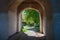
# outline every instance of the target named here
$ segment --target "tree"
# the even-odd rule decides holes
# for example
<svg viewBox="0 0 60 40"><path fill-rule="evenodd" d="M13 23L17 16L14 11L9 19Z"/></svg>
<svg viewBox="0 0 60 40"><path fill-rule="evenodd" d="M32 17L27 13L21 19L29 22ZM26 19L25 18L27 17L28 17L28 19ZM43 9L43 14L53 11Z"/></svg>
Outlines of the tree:
<svg viewBox="0 0 60 40"><path fill-rule="evenodd" d="M27 23L28 24L33 24L34 23L39 24L40 18L39 17L39 13L36 11L32 9L28 9L26 10L25 10L23 14L24 14L23 21Z"/></svg>
<svg viewBox="0 0 60 40"><path fill-rule="evenodd" d="M38 33L40 31L40 27L39 24L40 26L40 21L39 14L36 10L30 9L28 9L23 12L25 13L22 13L23 17L24 18L22 18L24 22L31 26L31 24L33 24L35 28L35 29ZM26 31L26 28L23 28L23 31Z"/></svg>

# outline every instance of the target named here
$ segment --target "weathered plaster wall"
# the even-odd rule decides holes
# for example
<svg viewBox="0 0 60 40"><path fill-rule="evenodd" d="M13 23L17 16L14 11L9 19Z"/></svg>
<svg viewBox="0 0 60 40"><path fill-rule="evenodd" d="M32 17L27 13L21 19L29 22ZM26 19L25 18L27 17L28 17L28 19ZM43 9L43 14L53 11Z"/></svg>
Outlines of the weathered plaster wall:
<svg viewBox="0 0 60 40"><path fill-rule="evenodd" d="M17 19L16 10L13 11L9 10L8 13L8 34L9 36L15 33L16 33L17 25Z"/></svg>
<svg viewBox="0 0 60 40"><path fill-rule="evenodd" d="M15 0L11 5L7 5L9 6L8 10L9 8L8 13L8 32L9 30L8 35L10 36L17 32L17 7L19 4L20 3L24 0Z"/></svg>

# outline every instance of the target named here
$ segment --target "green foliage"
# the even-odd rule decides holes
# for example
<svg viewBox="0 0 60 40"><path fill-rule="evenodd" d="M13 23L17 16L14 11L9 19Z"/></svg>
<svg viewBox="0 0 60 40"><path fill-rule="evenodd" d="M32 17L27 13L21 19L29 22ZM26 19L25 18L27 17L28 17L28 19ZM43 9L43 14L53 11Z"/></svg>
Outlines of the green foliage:
<svg viewBox="0 0 60 40"><path fill-rule="evenodd" d="M40 27L35 27L36 31L39 32L40 31Z"/></svg>
<svg viewBox="0 0 60 40"><path fill-rule="evenodd" d="M26 25L30 25L30 27L32 23L34 26L34 23L36 23L35 28L38 33L40 29L40 26L39 28L40 22L39 13L36 11L32 9L28 9L23 12L25 13L22 13L23 17L22 19L24 23L25 21ZM24 32L26 32L27 31L27 27L25 27L21 30Z"/></svg>
<svg viewBox="0 0 60 40"><path fill-rule="evenodd" d="M22 30L22 32L27 32L27 27L23 27Z"/></svg>
<svg viewBox="0 0 60 40"><path fill-rule="evenodd" d="M23 21L27 23L27 24L31 23L30 24L34 23L38 24L39 22L39 13L36 11L32 9L28 9L24 11L24 16Z"/></svg>

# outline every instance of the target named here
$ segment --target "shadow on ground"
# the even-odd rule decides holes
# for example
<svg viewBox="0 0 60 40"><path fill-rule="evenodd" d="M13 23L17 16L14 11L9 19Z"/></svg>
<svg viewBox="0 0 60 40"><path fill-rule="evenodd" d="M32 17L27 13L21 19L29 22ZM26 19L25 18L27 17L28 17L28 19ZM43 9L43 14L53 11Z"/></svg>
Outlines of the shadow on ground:
<svg viewBox="0 0 60 40"><path fill-rule="evenodd" d="M44 37L38 37L28 36L24 33L22 32L18 32L14 34L7 39L10 40L46 40L46 38Z"/></svg>

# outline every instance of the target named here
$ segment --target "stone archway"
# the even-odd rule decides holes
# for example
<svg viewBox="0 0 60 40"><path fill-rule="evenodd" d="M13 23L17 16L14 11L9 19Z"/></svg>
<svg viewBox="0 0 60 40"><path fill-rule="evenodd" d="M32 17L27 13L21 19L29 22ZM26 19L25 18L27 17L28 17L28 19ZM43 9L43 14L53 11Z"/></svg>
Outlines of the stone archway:
<svg viewBox="0 0 60 40"><path fill-rule="evenodd" d="M23 12L25 12L25 10L30 10L30 9L33 10L37 12L37 14L40 16L38 18L39 18L39 27L38 30L39 30L39 32L36 32L37 30L35 28L31 30L28 31L31 32L33 35L35 34L37 37L42 37L42 36L45 36L44 32L45 30L41 32L41 30L43 30L43 28L41 24L42 24L42 20L41 20L41 13L39 12L39 10L33 8L30 8L29 7L22 10L22 11L19 13L19 16L18 16L19 18L18 18L18 31L21 31L23 26L22 26L23 23L22 23L22 14L23 14ZM31 34L27 34L29 35L32 36ZM26 35L28 32L26 32ZM30 28L32 28L31 26ZM35 31L32 31L35 30ZM42 32L43 32L43 33ZM33 33L34 33L34 34ZM36 34L35 33L36 33ZM38 36L37 35L38 35Z"/></svg>
<svg viewBox="0 0 60 40"><path fill-rule="evenodd" d="M42 20L42 22L41 22L41 27L40 28L41 31L40 32L43 33L43 30L45 34L45 30L44 30L45 28L44 29L43 28L44 27L43 24L46 24L44 23L45 21L43 21L43 19L45 19L45 15L44 15L45 14L44 8L41 7L37 2L33 1L31 2L31 1L24 1L24 2L22 2L22 4L18 7L18 13L22 11L23 9L30 7L30 8L34 8L38 10L41 12L41 20ZM25 6L24 5L25 5ZM19 15L19 14L18 15ZM18 29L19 29L19 28Z"/></svg>
<svg viewBox="0 0 60 40"><path fill-rule="evenodd" d="M52 14L52 8L51 8L51 5L49 0L29 0L29 1L26 0L25 1L22 1L20 0L20 1L15 1L10 7L9 9L14 11L15 9L17 9L17 17L19 15L19 12L21 12L24 9L28 7L34 8L40 11L42 15L41 16L42 16L42 19L46 19L46 21L42 20L42 24L44 24L42 26L44 26L45 25L45 27L46 29L45 29L46 37L47 37L47 40L54 40L54 27L53 27L53 17L52 16L53 14ZM17 28L18 29L18 27ZM18 17L17 18L18 18ZM17 20L18 21L18 20ZM46 23L45 23L46 22ZM18 24L18 23L17 23ZM18 26L18 25L17 26ZM17 31L18 31L18 30Z"/></svg>

